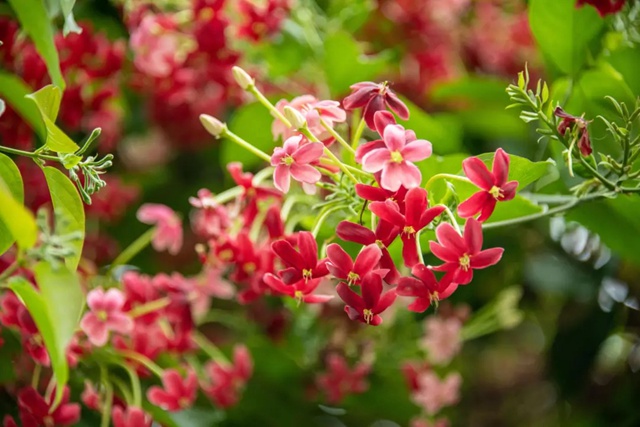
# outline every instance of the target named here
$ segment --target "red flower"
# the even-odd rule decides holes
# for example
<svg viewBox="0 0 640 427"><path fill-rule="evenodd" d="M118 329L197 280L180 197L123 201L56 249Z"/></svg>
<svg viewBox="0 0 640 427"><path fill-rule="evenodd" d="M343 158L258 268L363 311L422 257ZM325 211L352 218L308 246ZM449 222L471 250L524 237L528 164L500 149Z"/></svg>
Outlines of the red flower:
<svg viewBox="0 0 640 427"><path fill-rule="evenodd" d="M351 110L364 107L363 117L367 125L370 129L375 130L374 115L377 111L385 110L387 107L405 121L409 118L409 111L407 107L388 86L387 82L381 84L370 82L361 82L351 86L352 93L343 100L343 107L347 110Z"/></svg>
<svg viewBox="0 0 640 427"><path fill-rule="evenodd" d="M125 410L120 406L115 406L112 411L113 427L151 427L153 421L151 417L140 408L133 406L128 406Z"/></svg>
<svg viewBox="0 0 640 427"><path fill-rule="evenodd" d="M587 4L592 6L597 9L598 13L603 17L610 14L614 14L620 11L624 7L626 0L577 0L576 7L581 7Z"/></svg>
<svg viewBox="0 0 640 427"><path fill-rule="evenodd" d="M371 365L361 362L351 369L344 357L334 353L328 355L326 360L327 368L326 372L317 376L316 383L325 393L327 397L327 401L332 404L337 404L341 402L346 395L366 392L369 386L366 379L371 369Z"/></svg>
<svg viewBox="0 0 640 427"><path fill-rule="evenodd" d="M285 240L280 240L273 242L271 246L273 250L283 262L287 268L279 272L279 275L286 284L291 284L297 282L302 279L306 281L322 277L328 274L328 270L326 264L326 260L318 260L318 250L316 240L310 232L298 232L298 242L299 252L295 250L289 241Z"/></svg>
<svg viewBox="0 0 640 427"><path fill-rule="evenodd" d="M238 401L240 392L252 374L253 369L253 365L250 354L246 347L241 345L236 347L234 351L234 356L233 365L229 366L223 366L215 362L210 362L205 368L212 383L203 386L203 390L220 408L227 408L235 405Z"/></svg>
<svg viewBox="0 0 640 427"><path fill-rule="evenodd" d="M554 115L563 119L562 120L557 129L560 134L564 136L567 131L571 129L574 124L577 127L579 135L578 146L580 152L582 156L588 156L592 153L592 149L587 127L590 122L581 117L577 117L567 113L560 107L556 107L554 111Z"/></svg>
<svg viewBox="0 0 640 427"><path fill-rule="evenodd" d="M434 270L447 272L441 280L441 284L452 283L463 285L470 283L473 277L473 269L482 269L494 265L501 259L504 248L494 248L482 250L482 244L483 238L481 224L473 218L469 218L465 225L463 237L448 223L441 223L436 230L436 235L439 243L430 241L430 249L434 255L446 263L434 268Z"/></svg>
<svg viewBox="0 0 640 427"><path fill-rule="evenodd" d="M432 270L421 264L417 264L412 267L412 274L418 278L410 277L400 277L396 291L399 296L415 297L416 299L408 307L409 310L417 312L423 312L428 309L432 302L437 305L439 300L446 298L452 294L457 288L457 284L453 283L438 282Z"/></svg>
<svg viewBox="0 0 640 427"><path fill-rule="evenodd" d="M471 157L464 160L462 164L465 173L470 180L482 190L476 193L458 206L458 215L463 218L468 218L480 213L478 221L483 222L489 218L493 212L498 201L506 201L511 200L515 197L518 181L511 181L507 182L509 165L510 160L508 154L500 148L495 153L493 162L492 171L489 171L483 161L476 157Z"/></svg>
<svg viewBox="0 0 640 427"><path fill-rule="evenodd" d="M377 268L382 255L381 249L374 243L363 248L357 256L355 262L340 245L334 243L327 247L327 255L329 260L327 267L332 275L338 279L345 280L349 286L359 285L363 277L369 272L380 275L383 279L386 276L387 270Z"/></svg>
<svg viewBox="0 0 640 427"><path fill-rule="evenodd" d="M102 406L100 396L99 394L91 382L85 379L85 387L82 393L80 398L86 407L95 411L100 411Z"/></svg>
<svg viewBox="0 0 640 427"><path fill-rule="evenodd" d="M27 387L18 392L18 405L20 417L23 427L54 426L68 426L75 425L80 419L80 405L76 403L69 403L69 388L65 387L61 403L57 406L55 410L51 411L55 393L53 393L47 402L33 387Z"/></svg>
<svg viewBox="0 0 640 427"><path fill-rule="evenodd" d="M318 287L321 282L321 279L315 279L307 281L301 279L296 283L289 285L286 284L275 275L269 273L264 276L265 283L271 288L280 294L287 295L297 300L307 303L323 303L328 301L334 297L331 295L312 295L311 293Z"/></svg>
<svg viewBox="0 0 640 427"><path fill-rule="evenodd" d="M227 165L227 169L237 185L243 187L243 192L239 200L245 203L243 215L247 223L251 223L258 213L258 201L271 198L280 198L282 194L275 189L253 185L254 174L242 171L242 164L239 162L232 162Z"/></svg>
<svg viewBox="0 0 640 427"><path fill-rule="evenodd" d="M339 222L335 233L343 240L358 243L364 245L376 244L381 250L380 267L388 270L384 280L390 284L396 284L399 275L394 262L387 248L395 239L399 233L399 228L385 221L381 220L377 224L375 232L361 225L346 221Z"/></svg>
<svg viewBox="0 0 640 427"><path fill-rule="evenodd" d="M162 251L166 249L170 254L174 255L178 253L182 247L183 239L182 221L178 215L170 208L161 204L152 204L143 204L139 209L137 213L138 220L147 224L155 225L156 229L153 237L152 244L153 248L157 251Z"/></svg>
<svg viewBox="0 0 640 427"><path fill-rule="evenodd" d="M189 371L186 378L183 379L177 371L173 369L166 369L162 377L163 388L157 386L153 386L148 390L147 395L149 402L167 411L179 411L191 407L196 397L198 386L196 375L194 371Z"/></svg>
<svg viewBox="0 0 640 427"><path fill-rule="evenodd" d="M401 213L397 204L390 201L371 203L370 210L381 219L390 223L398 227L401 231L401 238L403 242L403 257L405 264L410 267L418 263L419 260L416 237L418 232L424 228L444 211L444 206L437 206L428 209L427 194L426 190L419 188L413 188L407 192L405 199L405 210L404 215Z"/></svg>
<svg viewBox="0 0 640 427"><path fill-rule="evenodd" d="M86 313L82 319L80 325L92 344L96 346L103 346L107 343L110 331L126 334L133 329L133 322L131 318L123 312L123 307L125 303L125 295L118 289L114 288L110 289L105 292L102 288L98 288L89 292L87 296L87 304L91 311Z"/></svg>
<svg viewBox="0 0 640 427"><path fill-rule="evenodd" d="M383 322L379 314L386 310L394 301L396 297L396 290L392 289L383 294L383 289L382 278L377 274L370 273L363 278L360 286L362 296L355 293L348 285L343 282L339 283L336 289L337 293L346 304L345 311L351 320L357 320L361 322L376 326Z"/></svg>

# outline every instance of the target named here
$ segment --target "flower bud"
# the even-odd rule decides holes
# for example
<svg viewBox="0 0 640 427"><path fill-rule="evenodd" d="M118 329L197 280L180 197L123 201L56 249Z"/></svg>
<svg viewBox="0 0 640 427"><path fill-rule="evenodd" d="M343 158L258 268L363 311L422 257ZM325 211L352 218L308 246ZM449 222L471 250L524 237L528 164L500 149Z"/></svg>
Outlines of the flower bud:
<svg viewBox="0 0 640 427"><path fill-rule="evenodd" d="M300 129L305 127L307 123L305 117L297 110L289 106L285 106L283 113L285 117L291 124L292 128L296 129Z"/></svg>
<svg viewBox="0 0 640 427"><path fill-rule="evenodd" d="M245 70L237 66L232 67L232 71L234 78L238 84L243 90L247 90L247 89L255 84L254 80Z"/></svg>
<svg viewBox="0 0 640 427"><path fill-rule="evenodd" d="M211 116L206 114L201 114L199 117L202 124L206 131L212 135L216 138L220 138L227 130L226 124Z"/></svg>

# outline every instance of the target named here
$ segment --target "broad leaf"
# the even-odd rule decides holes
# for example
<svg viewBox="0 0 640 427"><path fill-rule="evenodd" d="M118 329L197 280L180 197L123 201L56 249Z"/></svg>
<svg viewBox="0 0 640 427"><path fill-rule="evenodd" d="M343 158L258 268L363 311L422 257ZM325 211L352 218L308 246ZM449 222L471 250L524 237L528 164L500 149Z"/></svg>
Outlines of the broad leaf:
<svg viewBox="0 0 640 427"><path fill-rule="evenodd" d="M21 23L21 26L33 41L38 52L46 64L47 69L53 83L61 89L65 90L65 83L61 72L58 53L54 41L54 30L50 22L43 0L8 0Z"/></svg>
<svg viewBox="0 0 640 427"><path fill-rule="evenodd" d="M61 99L62 95L60 89L53 85L49 85L26 97L34 102L40 114L41 118L46 130L46 139L45 146L51 150L60 153L74 153L79 149L78 145L69 138L55 123L59 109Z"/></svg>
<svg viewBox="0 0 640 427"><path fill-rule="evenodd" d="M85 229L85 215L82 201L74 185L68 177L57 169L53 167L44 167L43 169L50 192L53 205L57 220L55 230L56 234L62 235L76 232L80 232L84 237ZM72 271L77 268L81 256L84 238L72 241L75 251L75 255L66 259L66 264Z"/></svg>
<svg viewBox="0 0 640 427"><path fill-rule="evenodd" d="M517 190L521 190L533 183L545 175L555 164L550 158L546 161L534 162L526 158L509 154L510 161L509 168L509 180L517 180L519 184ZM486 153L478 156L487 166L491 170L494 154L495 153Z"/></svg>
<svg viewBox="0 0 640 427"><path fill-rule="evenodd" d="M566 74L574 75L581 69L587 58L589 44L602 30L604 22L598 15L595 9L591 7L576 8L576 0L532 0L529 5L529 20L531 29L540 48L546 57L552 60L556 67Z"/></svg>
<svg viewBox="0 0 640 427"><path fill-rule="evenodd" d="M46 130L37 107L29 100L24 98L33 91L22 79L17 76L0 71L0 93L11 107L31 126L42 140L46 140Z"/></svg>
<svg viewBox="0 0 640 427"><path fill-rule="evenodd" d="M276 144L272 136L271 127L274 119L266 109L260 103L256 103L244 106L237 110L228 124L230 130L256 147L268 154L271 154ZM263 160L229 140L224 140L222 144L220 156L220 163L223 167L230 162L235 161L241 161L246 169L261 164Z"/></svg>
<svg viewBox="0 0 640 427"><path fill-rule="evenodd" d="M14 193L5 182L3 178L0 178L0 221L5 225L8 232L10 232L16 242L21 249L28 249L34 246L37 240L38 232L36 223L32 213L27 209L14 197ZM12 172L3 171L3 175L6 172L11 176L15 175ZM15 188L15 181L11 185Z"/></svg>
<svg viewBox="0 0 640 427"><path fill-rule="evenodd" d="M23 203L24 193L22 178L19 170L13 161L7 156L0 153L0 180L3 181L14 200L21 204ZM4 253L16 240L4 221L0 220L0 255Z"/></svg>

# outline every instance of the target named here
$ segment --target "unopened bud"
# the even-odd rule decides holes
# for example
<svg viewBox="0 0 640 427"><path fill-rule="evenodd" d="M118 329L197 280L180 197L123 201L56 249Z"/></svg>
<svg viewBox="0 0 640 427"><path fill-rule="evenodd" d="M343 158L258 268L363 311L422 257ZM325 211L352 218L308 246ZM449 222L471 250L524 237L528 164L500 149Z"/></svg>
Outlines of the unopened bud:
<svg viewBox="0 0 640 427"><path fill-rule="evenodd" d="M238 84L243 90L247 90L247 89L255 84L254 79L243 69L237 66L232 67L232 71L234 78Z"/></svg>
<svg viewBox="0 0 640 427"><path fill-rule="evenodd" d="M289 106L284 106L284 115L287 120L291 123L292 128L296 129L300 129L305 127L307 123L305 117L297 110Z"/></svg>
<svg viewBox="0 0 640 427"><path fill-rule="evenodd" d="M226 124L211 116L206 114L201 114L199 117L202 124L206 131L212 135L216 138L220 138L227 130Z"/></svg>

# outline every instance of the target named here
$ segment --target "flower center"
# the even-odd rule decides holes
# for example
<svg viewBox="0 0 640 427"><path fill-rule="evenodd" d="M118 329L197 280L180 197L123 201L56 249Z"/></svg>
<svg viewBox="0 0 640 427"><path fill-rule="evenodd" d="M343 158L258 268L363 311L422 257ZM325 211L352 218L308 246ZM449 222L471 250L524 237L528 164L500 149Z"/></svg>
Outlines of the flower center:
<svg viewBox="0 0 640 427"><path fill-rule="evenodd" d="M181 398L180 398L178 403L181 408L187 408L190 406L190 402L188 398L184 397L183 397Z"/></svg>
<svg viewBox="0 0 640 427"><path fill-rule="evenodd" d="M431 304L433 304L437 310L439 303L439 294L436 290L436 292L430 293L430 298Z"/></svg>
<svg viewBox="0 0 640 427"><path fill-rule="evenodd" d="M226 249L219 252L218 257L221 261L228 261L232 259L233 255L233 251L230 249Z"/></svg>
<svg viewBox="0 0 640 427"><path fill-rule="evenodd" d="M363 312L363 316L366 323L369 324L373 318L374 315L372 310L370 309L364 309Z"/></svg>
<svg viewBox="0 0 640 427"><path fill-rule="evenodd" d="M292 156L287 154L281 159L281 163L287 166L291 166L294 162L294 160Z"/></svg>
<svg viewBox="0 0 640 427"><path fill-rule="evenodd" d="M294 295L295 301L296 299L298 306L302 301L304 296L302 291L298 290L296 291L295 291Z"/></svg>
<svg viewBox="0 0 640 427"><path fill-rule="evenodd" d="M203 21L207 21L214 17L215 13L215 11L210 7L206 7L201 10L198 15L198 18Z"/></svg>
<svg viewBox="0 0 640 427"><path fill-rule="evenodd" d="M348 274L347 279L348 285L350 286L359 281L360 277L358 274L352 271L351 270Z"/></svg>
<svg viewBox="0 0 640 427"><path fill-rule="evenodd" d="M55 425L55 423L53 418L51 415L47 415L47 416L43 418L43 422L45 427L54 427Z"/></svg>
<svg viewBox="0 0 640 427"><path fill-rule="evenodd" d="M256 271L257 266L256 265L256 264L252 262L249 262L244 264L243 269L247 274L251 274Z"/></svg>
<svg viewBox="0 0 640 427"><path fill-rule="evenodd" d="M493 186L489 191L490 194L497 200L501 197L503 197L503 193L502 189L496 186Z"/></svg>
<svg viewBox="0 0 640 427"><path fill-rule="evenodd" d="M405 234L412 235L416 233L415 229L411 226L405 226L403 229L403 233Z"/></svg>
<svg viewBox="0 0 640 427"><path fill-rule="evenodd" d="M376 240L375 242L377 246L381 249L387 248L386 247L382 241L380 240Z"/></svg>
<svg viewBox="0 0 640 427"><path fill-rule="evenodd" d="M311 279L312 277L312 270L310 269L303 269L302 271L302 275L305 281L305 282Z"/></svg>
<svg viewBox="0 0 640 427"><path fill-rule="evenodd" d="M256 196L256 192L255 188L251 187L250 186L247 190L246 188L246 195L248 198L252 198Z"/></svg>
<svg viewBox="0 0 640 427"><path fill-rule="evenodd" d="M403 161L403 157L401 152L399 151L392 151L391 154L391 162L398 163L402 163Z"/></svg>
<svg viewBox="0 0 640 427"><path fill-rule="evenodd" d="M463 271L468 271L468 270L470 267L470 259L469 255L465 253L459 260L460 267L461 267Z"/></svg>
<svg viewBox="0 0 640 427"><path fill-rule="evenodd" d="M95 312L96 317L101 321L104 322L107 320L108 316L107 312L103 310L100 310Z"/></svg>

